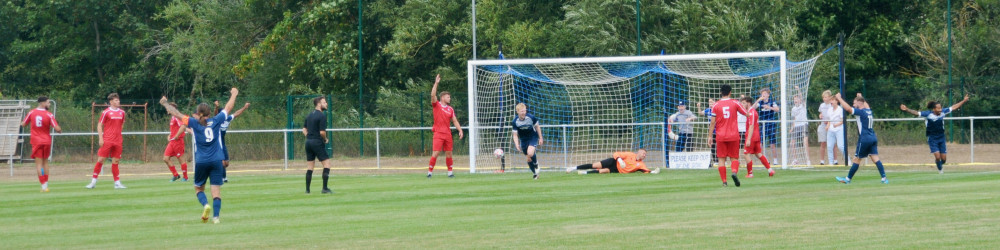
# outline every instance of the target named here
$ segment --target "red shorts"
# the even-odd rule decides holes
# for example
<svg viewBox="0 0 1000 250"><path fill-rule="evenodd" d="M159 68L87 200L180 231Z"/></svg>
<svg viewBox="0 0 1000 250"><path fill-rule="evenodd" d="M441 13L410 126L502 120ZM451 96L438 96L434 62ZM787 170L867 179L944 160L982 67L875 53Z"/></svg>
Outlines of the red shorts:
<svg viewBox="0 0 1000 250"><path fill-rule="evenodd" d="M105 143L98 151L98 156L105 158L113 158L120 159L122 154L122 144Z"/></svg>
<svg viewBox="0 0 1000 250"><path fill-rule="evenodd" d="M744 154L758 154L762 152L761 143L762 142L758 140L756 141L751 141L750 145L746 145L744 148Z"/></svg>
<svg viewBox="0 0 1000 250"><path fill-rule="evenodd" d="M31 158L36 159L48 159L50 155L51 151L51 144L47 144L49 145L32 145L32 151Z"/></svg>
<svg viewBox="0 0 1000 250"><path fill-rule="evenodd" d="M717 156L720 160L724 160L725 157L735 158L739 158L739 152L740 146L739 148L740 141L721 141L717 143Z"/></svg>
<svg viewBox="0 0 1000 250"><path fill-rule="evenodd" d="M185 152L185 145L183 141L172 141L170 142L169 142L165 149L164 156L171 157L181 157Z"/></svg>
<svg viewBox="0 0 1000 250"><path fill-rule="evenodd" d="M435 136L433 139L433 143L432 150L435 151L453 151L453 140L450 136L448 137L441 137Z"/></svg>

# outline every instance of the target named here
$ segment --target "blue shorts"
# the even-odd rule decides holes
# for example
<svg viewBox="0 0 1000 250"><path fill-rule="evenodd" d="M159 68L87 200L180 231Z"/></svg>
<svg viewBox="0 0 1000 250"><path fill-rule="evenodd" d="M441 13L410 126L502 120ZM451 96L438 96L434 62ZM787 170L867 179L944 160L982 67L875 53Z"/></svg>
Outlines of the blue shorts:
<svg viewBox="0 0 1000 250"><path fill-rule="evenodd" d="M943 134L941 135L932 135L928 136L928 143L930 150L931 153L938 153L945 154L947 153L946 142L946 138Z"/></svg>
<svg viewBox="0 0 1000 250"><path fill-rule="evenodd" d="M764 132L766 133L761 133L762 137L766 134L767 140L766 139L767 145L773 145L777 144L777 142L778 128L777 123L764 123Z"/></svg>
<svg viewBox="0 0 1000 250"><path fill-rule="evenodd" d="M209 162L195 163L194 186L199 187L203 187L206 182L210 177L210 185L223 185L223 178L225 170L223 166L221 161L217 162Z"/></svg>
<svg viewBox="0 0 1000 250"><path fill-rule="evenodd" d="M866 142L860 141L859 141L857 145L857 147L855 157L861 158L865 158L869 156L870 155L877 155L879 154L877 150L877 141Z"/></svg>
<svg viewBox="0 0 1000 250"><path fill-rule="evenodd" d="M529 146L535 147L536 148L536 152L537 154L538 145L538 141L537 137L532 139L521 139L520 143L520 147L523 154L527 155L527 151Z"/></svg>

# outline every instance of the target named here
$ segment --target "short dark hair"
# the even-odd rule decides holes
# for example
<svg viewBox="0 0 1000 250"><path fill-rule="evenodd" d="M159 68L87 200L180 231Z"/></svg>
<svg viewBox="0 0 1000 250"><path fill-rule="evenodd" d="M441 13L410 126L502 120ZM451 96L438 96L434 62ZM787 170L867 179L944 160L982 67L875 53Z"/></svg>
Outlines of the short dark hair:
<svg viewBox="0 0 1000 250"><path fill-rule="evenodd" d="M731 94L732 88L730 85L726 84L725 84L720 87L720 91L722 96L727 96Z"/></svg>
<svg viewBox="0 0 1000 250"><path fill-rule="evenodd" d="M865 98L861 96L857 96L854 100L856 102L863 102L867 103Z"/></svg>
<svg viewBox="0 0 1000 250"><path fill-rule="evenodd" d="M938 104L939 106L939 103L935 101L930 101L929 103L928 101L927 108L931 110L935 109Z"/></svg>
<svg viewBox="0 0 1000 250"><path fill-rule="evenodd" d="M110 101L115 99L119 99L119 95L116 93L112 93L107 96L108 101Z"/></svg>
<svg viewBox="0 0 1000 250"><path fill-rule="evenodd" d="M444 96L445 95L449 95L451 94L447 91L443 91L439 93L438 97L440 98Z"/></svg>
<svg viewBox="0 0 1000 250"><path fill-rule="evenodd" d="M744 96L741 100L746 102L749 103L754 103L754 99L753 98L748 96Z"/></svg>
<svg viewBox="0 0 1000 250"><path fill-rule="evenodd" d="M320 101L324 100L325 97L324 96L320 96L313 99L314 106L319 104L317 103L320 103Z"/></svg>
<svg viewBox="0 0 1000 250"><path fill-rule="evenodd" d="M38 103L43 103L49 100L50 99L46 96L40 96L37 100Z"/></svg>

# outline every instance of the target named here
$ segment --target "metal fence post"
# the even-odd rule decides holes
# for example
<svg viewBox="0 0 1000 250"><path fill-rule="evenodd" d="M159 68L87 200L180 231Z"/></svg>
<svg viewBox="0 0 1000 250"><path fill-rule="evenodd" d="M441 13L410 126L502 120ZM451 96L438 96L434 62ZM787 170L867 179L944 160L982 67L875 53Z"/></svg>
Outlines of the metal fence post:
<svg viewBox="0 0 1000 250"><path fill-rule="evenodd" d="M283 156L284 163L283 170L287 170L288 165L289 153L288 136L288 132L283 132L283 138L284 158Z"/></svg>
<svg viewBox="0 0 1000 250"><path fill-rule="evenodd" d="M974 145L974 117L969 117L970 123L970 162L973 163L975 162L974 153L975 152Z"/></svg>
<svg viewBox="0 0 1000 250"><path fill-rule="evenodd" d="M380 129L378 128L375 129L376 143L376 155L377 165L377 169L380 169L380 156L381 158L380 151Z"/></svg>

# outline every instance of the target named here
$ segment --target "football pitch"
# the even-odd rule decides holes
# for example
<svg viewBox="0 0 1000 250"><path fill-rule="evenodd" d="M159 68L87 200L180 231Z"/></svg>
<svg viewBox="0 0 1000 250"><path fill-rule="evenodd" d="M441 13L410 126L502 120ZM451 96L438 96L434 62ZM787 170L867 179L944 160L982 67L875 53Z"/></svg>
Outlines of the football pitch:
<svg viewBox="0 0 1000 250"><path fill-rule="evenodd" d="M37 181L7 181L0 190L0 232L5 249L70 248L338 248L394 249L401 248L696 248L700 249L719 248L993 248L1000 245L1000 193L997 188L1000 172L957 170L940 175L933 171L911 171L889 172L890 185L881 184L873 167L865 167L849 186L835 182L834 177L847 173L841 168L778 171L777 176L769 179L761 167L754 179L740 178L744 186L722 188L716 170L669 170L657 175L583 175L546 172L535 182L528 173L474 174L460 173L452 180L439 171L431 180L420 174L336 175L331 180L335 195L319 195L322 183L319 173L314 176L313 194L304 194L304 181L301 172L276 175L235 175L223 188L223 204L220 224L204 224L190 182L170 183L162 178L131 179L126 190L113 190L111 181L103 177L95 190L84 189L85 181L52 180L49 193L39 193Z"/></svg>

